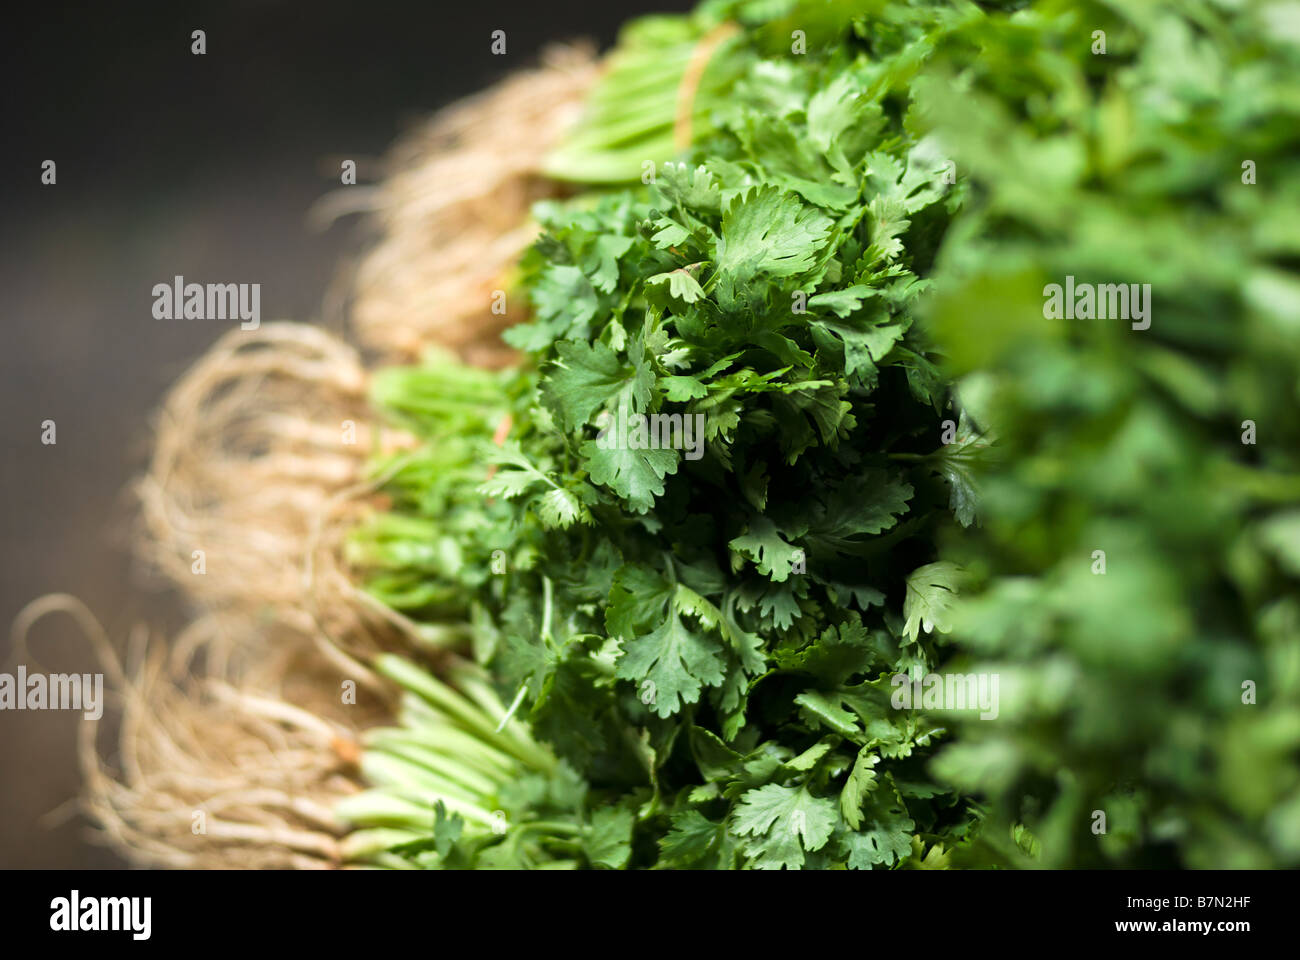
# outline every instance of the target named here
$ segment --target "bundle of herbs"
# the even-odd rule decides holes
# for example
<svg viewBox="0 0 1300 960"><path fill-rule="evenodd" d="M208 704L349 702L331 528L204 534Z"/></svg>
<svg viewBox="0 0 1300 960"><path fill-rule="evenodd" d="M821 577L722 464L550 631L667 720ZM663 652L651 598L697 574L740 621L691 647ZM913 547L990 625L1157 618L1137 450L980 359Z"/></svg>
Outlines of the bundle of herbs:
<svg viewBox="0 0 1300 960"><path fill-rule="evenodd" d="M1300 865L1300 420L1300 33L1294 4L1046 4L1011 18L989 18L935 52L929 91L919 93L970 188L959 230L940 254L928 322L973 417L998 435L999 456L981 476L983 525L953 540L945 555L964 564L969 574L951 636L963 670L1000 676L1001 711L994 724L965 718L933 769L942 780L986 797L989 818L971 862L1060 867L1273 868Z"/></svg>
<svg viewBox="0 0 1300 960"><path fill-rule="evenodd" d="M1289 4L1255 4L1239 16L1208 3L729 2L630 26L579 125L544 168L589 189L534 208L544 232L518 271L532 314L504 337L522 356L517 369L484 374L441 356L375 378L374 401L423 444L375 463L393 503L355 533L351 554L375 595L432 648L470 652L485 672L460 694L478 704L473 722L440 691L380 740L425 745L429 771L457 780L438 730L458 728L511 767L454 805L420 776L389 777L348 813L371 833L357 855L389 865L747 868L1293 864L1300 853L1296 476L1296 325L1296 34ZM974 715L897 701L898 681L936 673L1000 678L1003 702Z"/></svg>
<svg viewBox="0 0 1300 960"><path fill-rule="evenodd" d="M684 162L652 162L652 183L535 207L545 232L520 268L534 313L505 336L527 358L521 370L498 376L440 360L379 376L375 399L427 442L389 469L394 508L358 533L353 560L374 571L369 587L382 600L440 636L467 630L506 703L585 785L585 799L570 811L588 864L776 868L939 864L975 823L972 807L926 775L925 760L944 728L890 705L894 675L929 671L957 571L935 555L939 530L973 520L973 491L962 465L974 445L943 446L944 421L961 419L912 317L937 245L958 202L933 139L916 136L907 88L919 45L951 16L946 5L921 5L882 20L808 4L773 22L755 5L711 5L678 26L706 38L724 13L741 22L703 73L733 77ZM613 69L599 88L598 102L647 97L640 79ZM431 829L431 795L407 792L406 831ZM773 44L789 49L792 22L816 29L806 53L772 58ZM447 863L473 862L472 851L443 843ZM591 145L599 113L574 138ZM499 844L530 825L507 821Z"/></svg>

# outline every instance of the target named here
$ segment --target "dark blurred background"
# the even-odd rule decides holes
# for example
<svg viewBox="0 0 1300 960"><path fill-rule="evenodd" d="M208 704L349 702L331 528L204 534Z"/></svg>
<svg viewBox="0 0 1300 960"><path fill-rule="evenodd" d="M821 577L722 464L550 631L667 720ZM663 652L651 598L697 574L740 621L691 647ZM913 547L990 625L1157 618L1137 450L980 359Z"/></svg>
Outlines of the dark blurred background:
<svg viewBox="0 0 1300 960"><path fill-rule="evenodd" d="M606 48L622 21L641 12L689 9L690 0L563 0L465 3L244 0L181 3L29 6L7 14L0 40L3 109L0 145L0 303L4 304L0 361L0 427L4 452L0 480L0 671L13 673L8 626L25 603L47 592L70 592L90 606L117 642L138 622L168 632L185 621L175 599L132 566L128 544L133 504L125 489L148 460L152 412L170 383L231 324L227 321L154 320L151 287L178 274L199 282L260 282L262 318L322 322L322 307L341 260L358 250L363 233L347 221L316 233L305 216L315 200L338 185L339 160L356 159L363 176L398 133L434 109L530 62L546 42L590 36ZM74 754L77 713L0 711L0 868L120 867L117 856L90 841L90 828L70 807L80 783ZM57 614L39 623L31 637L34 658L49 672L97 671L88 646L70 619ZM508 55L490 55L490 36L498 28L507 32ZM191 54L191 31L206 30L207 54ZM41 422L57 422L57 444L41 444ZM56 161L57 185L41 185L41 164Z"/></svg>

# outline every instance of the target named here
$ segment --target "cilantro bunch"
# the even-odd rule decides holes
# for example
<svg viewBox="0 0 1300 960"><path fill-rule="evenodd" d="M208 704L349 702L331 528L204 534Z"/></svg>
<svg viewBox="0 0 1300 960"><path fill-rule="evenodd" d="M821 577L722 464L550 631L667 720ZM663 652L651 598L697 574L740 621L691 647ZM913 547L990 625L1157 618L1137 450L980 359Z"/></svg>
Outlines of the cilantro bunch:
<svg viewBox="0 0 1300 960"><path fill-rule="evenodd" d="M471 646L506 713L548 757L527 804L503 792L511 823L504 835L452 841L445 816L420 864L727 868L948 866L1279 866L1300 863L1300 440L1299 217L1300 48L1288 4L873 2L706 3L694 15L631 28L587 119L553 161L555 175L603 186L535 211L545 233L520 268L533 316L506 336L524 357L519 370L491 375L442 360L379 378L377 400L426 441L386 469L394 508L357 534L372 593L407 617L433 645ZM893 677L937 670L999 677L997 717L895 709ZM1149 328L1121 318L1064 320L1044 306L1048 288L1064 283L1152 285ZM676 85L695 43L722 36L700 81L689 153L674 156Z"/></svg>
<svg viewBox="0 0 1300 960"><path fill-rule="evenodd" d="M984 522L945 548L972 576L954 620L954 664L1002 677L998 721L965 721L933 769L945 781L987 798L989 819L971 863L1085 867L1263 868L1300 865L1300 419L1300 40L1292 8L1279 4L1047 3L1007 17L984 17L938 44L915 97L970 187L966 204L938 259L927 326L946 355L967 411L999 437L1000 456L982 476ZM1069 277L1081 283L1151 284L1149 328L1118 318L1055 320L1044 315L1045 286Z"/></svg>
<svg viewBox="0 0 1300 960"><path fill-rule="evenodd" d="M907 862L936 866L973 827L974 812L925 773L925 758L943 727L890 704L892 676L930 668L957 571L935 559L938 531L973 519L973 492L963 463L973 447L950 450L939 442L945 419L959 419L912 313L958 198L933 141L915 137L906 80L939 5L920 5L884 19L808 13L823 40L804 55L770 56L771 40L790 31L734 3L728 11L749 24L718 54L735 80L688 159L654 164L653 183L537 207L544 234L520 268L534 316L505 337L527 357L522 370L499 379L511 429L499 447L483 399L462 385L488 376L435 365L382 378L379 399L429 441L396 471L393 510L357 540L378 597L424 624L466 622L503 699L587 786L585 804L573 813L581 836L593 830L591 809L603 810L602 843L617 822L623 862L639 867L888 867ZM619 423L654 416L701 426L697 450L619 438ZM700 34L720 15L716 5L696 16Z"/></svg>

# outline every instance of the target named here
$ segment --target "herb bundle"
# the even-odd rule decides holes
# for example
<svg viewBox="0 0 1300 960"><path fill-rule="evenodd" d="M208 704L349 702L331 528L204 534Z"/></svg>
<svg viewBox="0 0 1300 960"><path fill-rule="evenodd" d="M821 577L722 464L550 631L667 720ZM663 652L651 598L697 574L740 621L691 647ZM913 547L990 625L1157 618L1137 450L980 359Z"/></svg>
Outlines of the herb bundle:
<svg viewBox="0 0 1300 960"><path fill-rule="evenodd" d="M998 722L964 721L933 769L943 781L987 797L990 817L969 862L1066 867L1271 868L1300 864L1300 421L1300 42L1274 5L1044 3L1012 18L988 17L935 52L930 90L918 93L970 187L957 242L949 241L939 259L927 326L942 347L968 410L997 434L999 455L980 478L985 523L953 541L946 553L971 575L951 633L965 669L1000 675L1002 705ZM1050 286L1150 284L1147 318L1088 317L1087 304L1063 317L1043 305ZM1026 104L1054 105L1026 119Z"/></svg>
<svg viewBox="0 0 1300 960"><path fill-rule="evenodd" d="M686 162L656 164L653 184L537 207L545 234L521 265L534 316L505 337L529 359L525 371L502 378L496 405L471 385L492 377L441 362L381 379L378 398L429 441L394 476L395 508L357 539L357 560L385 568L370 584L380 598L420 620L472 623L480 657L531 728L587 785L607 822L582 825L607 845L614 816L625 861L635 866L890 866L910 859L935 864L974 821L968 806L926 776L923 759L943 728L889 706L891 676L933 664L931 627L941 625L955 570L935 560L936 529L971 517L972 491L961 472L937 470L947 390L911 320L927 267L955 203L933 143L910 135L903 66L925 27L920 18L872 29L864 18L842 19L834 39L800 60L765 58L761 46L784 27L739 35L718 53L736 79L712 113L704 140ZM490 441L501 412L510 417L509 436L500 448Z"/></svg>
<svg viewBox="0 0 1300 960"><path fill-rule="evenodd" d="M552 159L552 175L601 187L535 208L544 233L519 267L532 316L505 336L524 358L518 370L486 374L443 357L377 377L375 401L423 440L421 447L378 463L394 503L352 541L371 590L435 647L472 648L495 692L474 681L480 709L529 743L523 800L504 780L483 784L464 817L412 780L389 779L354 821L401 831L364 847L377 862L446 866L865 868L1019 865L1282 865L1298 858L1297 484L1296 383L1296 37L1277 4L1230 16L1213 5L709 2L688 18L655 18L629 30L585 120ZM891 703L897 677L942 669L1000 676L1005 699L994 722ZM1151 284L1151 327L1047 309L1046 290L1074 284ZM408 716L406 738L451 722L492 748L496 730L441 706ZM1245 444L1246 420L1269 438Z"/></svg>

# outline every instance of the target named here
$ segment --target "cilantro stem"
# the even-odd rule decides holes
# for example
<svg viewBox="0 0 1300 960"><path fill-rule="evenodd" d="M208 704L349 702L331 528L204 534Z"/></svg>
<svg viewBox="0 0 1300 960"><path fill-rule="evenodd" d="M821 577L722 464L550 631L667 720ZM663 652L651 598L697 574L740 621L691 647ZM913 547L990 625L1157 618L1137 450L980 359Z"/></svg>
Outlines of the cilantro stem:
<svg viewBox="0 0 1300 960"><path fill-rule="evenodd" d="M492 813L475 803L444 795L431 797L424 793L417 800L415 792L397 792L390 788L367 790L344 798L335 805L335 812L340 818L364 826L405 828L423 832L427 830L430 808L436 800L442 800L448 811L488 827L499 821Z"/></svg>
<svg viewBox="0 0 1300 960"><path fill-rule="evenodd" d="M541 628L541 637L548 646L552 644L552 637L551 630L553 603L553 586L551 580L543 575L543 618Z"/></svg>
<svg viewBox="0 0 1300 960"><path fill-rule="evenodd" d="M389 728L368 732L365 736L366 745L384 749L390 746L425 748L448 755L494 779L514 776L517 772L518 759L450 724L447 718L411 693L403 702L402 717L407 729Z"/></svg>
<svg viewBox="0 0 1300 960"><path fill-rule="evenodd" d="M518 825L516 829L521 831L534 830L542 830L557 834L574 835L581 833L581 827L575 823L559 821L549 821L538 820L534 821L527 821Z"/></svg>
<svg viewBox="0 0 1300 960"><path fill-rule="evenodd" d="M393 743L376 749L382 751L377 755L397 758L406 763L414 764L417 768L446 778L477 794L488 794L494 792L512 777L508 774L488 775L461 763L462 755L442 755L433 750L412 744ZM366 761L363 756L363 768Z"/></svg>
<svg viewBox="0 0 1300 960"><path fill-rule="evenodd" d="M497 727L499 733L513 717L522 702L527 690L527 684L522 682L506 713L500 721Z"/></svg>
<svg viewBox="0 0 1300 960"><path fill-rule="evenodd" d="M368 751L362 757L361 766L362 772L370 782L381 786L388 785L403 790L431 791L469 803L477 801L483 792L491 792L493 788L489 784L486 791L476 790L419 763L394 753L374 751Z"/></svg>
<svg viewBox="0 0 1300 960"><path fill-rule="evenodd" d="M384 654L375 659L374 664L377 671L428 701L435 708L442 711L476 738L513 756L535 769L549 772L555 768L555 760L546 750L524 736L510 732L498 732L493 721L471 702L427 672L392 654Z"/></svg>

